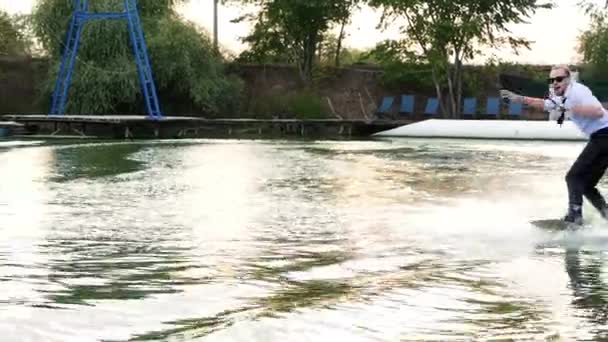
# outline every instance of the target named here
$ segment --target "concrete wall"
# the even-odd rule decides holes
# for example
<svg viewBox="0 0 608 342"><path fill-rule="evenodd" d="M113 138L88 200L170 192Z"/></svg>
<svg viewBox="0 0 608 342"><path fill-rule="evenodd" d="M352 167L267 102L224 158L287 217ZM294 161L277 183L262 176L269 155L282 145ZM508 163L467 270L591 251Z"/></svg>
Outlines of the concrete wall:
<svg viewBox="0 0 608 342"><path fill-rule="evenodd" d="M377 108L383 96L388 95L395 96L392 118L404 118L398 114L400 94L416 94L415 110L419 113L414 119L421 118L426 100L432 93L421 93L416 84L405 84L388 89L381 84L382 70L376 67L354 66L347 68L326 68L320 72L316 88L310 91L315 99L320 100L324 111L331 118L356 119L368 119L374 117ZM304 88L296 68L288 65L241 65L229 65L228 71L239 75L245 82L245 92L241 113L225 115L229 117L270 117L290 118L295 114L273 109L272 103L303 92ZM41 82L45 81L49 63L42 59L30 59L0 58L0 114L21 113L48 113L51 99L40 96ZM165 113L169 115L192 115L197 113L188 112ZM488 85L487 93L496 96L497 90ZM483 96L478 103L480 107L486 105ZM176 108L191 108L186 104L180 103ZM266 108L271 112L260 114ZM536 118L543 115L536 113Z"/></svg>
<svg viewBox="0 0 608 342"><path fill-rule="evenodd" d="M0 113L4 114L17 113L44 113L48 111L51 99L45 99L40 96L39 88L45 77L48 66L46 60L26 58L0 58Z"/></svg>
<svg viewBox="0 0 608 342"><path fill-rule="evenodd" d="M327 113L336 118L351 119L364 118L373 114L383 90L380 84L381 69L349 68L334 68L322 70L314 93L321 101ZM260 102L276 101L281 98L286 98L296 93L303 91L304 87L301 81L297 68L287 65L239 65L232 65L229 70L237 74L245 80L245 99L242 110L246 113L254 113L257 109ZM282 113L272 113L279 117Z"/></svg>

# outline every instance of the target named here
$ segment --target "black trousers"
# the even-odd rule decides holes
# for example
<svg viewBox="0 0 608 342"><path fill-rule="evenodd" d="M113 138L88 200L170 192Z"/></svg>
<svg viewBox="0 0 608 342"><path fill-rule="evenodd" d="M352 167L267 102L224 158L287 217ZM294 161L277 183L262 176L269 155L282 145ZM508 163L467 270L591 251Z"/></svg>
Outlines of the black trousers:
<svg viewBox="0 0 608 342"><path fill-rule="evenodd" d="M583 196L589 200L592 205L599 210L605 209L607 205L605 200L596 187L608 167L608 129L604 128L593 134L591 136L587 144L571 167L566 176L570 206L582 206Z"/></svg>

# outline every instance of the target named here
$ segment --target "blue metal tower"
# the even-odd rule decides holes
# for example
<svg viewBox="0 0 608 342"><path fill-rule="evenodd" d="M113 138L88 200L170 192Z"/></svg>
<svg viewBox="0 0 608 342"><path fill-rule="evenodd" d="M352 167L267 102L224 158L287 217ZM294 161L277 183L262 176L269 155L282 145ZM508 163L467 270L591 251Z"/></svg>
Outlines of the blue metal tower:
<svg viewBox="0 0 608 342"><path fill-rule="evenodd" d="M75 0L75 6L64 48L63 57L55 87L50 115L63 115L68 96L69 88L83 28L87 21L96 20L126 19L138 69L139 78L146 105L148 116L153 119L158 119L162 118L156 89L150 64L143 32L138 12L136 0L124 0L124 12L112 13L88 13L88 0Z"/></svg>

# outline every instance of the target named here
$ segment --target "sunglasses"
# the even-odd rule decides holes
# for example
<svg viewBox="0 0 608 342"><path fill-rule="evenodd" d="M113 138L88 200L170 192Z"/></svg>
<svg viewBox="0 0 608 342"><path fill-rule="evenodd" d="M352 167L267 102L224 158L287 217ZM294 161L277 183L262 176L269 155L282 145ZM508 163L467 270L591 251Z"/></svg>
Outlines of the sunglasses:
<svg viewBox="0 0 608 342"><path fill-rule="evenodd" d="M552 82L557 82L559 83L563 81L563 80L567 78L567 76L559 76L552 78L548 78L547 81L550 84L554 83Z"/></svg>

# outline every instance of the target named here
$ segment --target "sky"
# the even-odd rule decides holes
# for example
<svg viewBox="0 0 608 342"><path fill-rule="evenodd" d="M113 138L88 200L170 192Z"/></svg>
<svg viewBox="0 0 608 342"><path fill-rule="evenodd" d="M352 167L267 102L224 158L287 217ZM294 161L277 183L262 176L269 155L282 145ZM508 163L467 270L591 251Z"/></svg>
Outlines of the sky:
<svg viewBox="0 0 608 342"><path fill-rule="evenodd" d="M577 38L588 25L588 19L580 9L576 6L577 0L554 0L557 7L551 10L538 11L526 24L512 25L512 32L533 42L530 50L522 50L519 55L515 55L510 49L503 49L499 51L491 51L484 57L479 58L472 62L481 63L491 54L502 60L511 62L537 64L546 64L577 63L580 58L577 52ZM372 47L379 41L399 37L397 26L384 31L377 28L380 18L380 13L366 7L353 14L352 23L347 29L349 35L345 41L345 46L360 49ZM231 20L243 14L242 9L235 7L219 6L218 34L220 43L224 48L236 54L246 48L239 39L249 32L249 25L230 23ZM212 32L213 28L213 0L191 0L180 6L176 10L186 19L192 21ZM0 0L0 7L10 13L30 13L35 0ZM606 0L591 0L602 5Z"/></svg>

